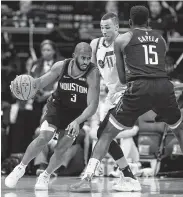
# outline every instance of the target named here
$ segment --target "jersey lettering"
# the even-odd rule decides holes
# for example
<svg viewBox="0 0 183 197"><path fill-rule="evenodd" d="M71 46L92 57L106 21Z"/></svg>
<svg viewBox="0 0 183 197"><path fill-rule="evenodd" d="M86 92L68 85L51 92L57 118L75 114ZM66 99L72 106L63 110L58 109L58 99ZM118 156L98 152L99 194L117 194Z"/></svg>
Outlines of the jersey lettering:
<svg viewBox="0 0 183 197"><path fill-rule="evenodd" d="M79 85L75 83L60 83L60 88L64 90L68 90L77 92L85 94L87 94L87 88Z"/></svg>

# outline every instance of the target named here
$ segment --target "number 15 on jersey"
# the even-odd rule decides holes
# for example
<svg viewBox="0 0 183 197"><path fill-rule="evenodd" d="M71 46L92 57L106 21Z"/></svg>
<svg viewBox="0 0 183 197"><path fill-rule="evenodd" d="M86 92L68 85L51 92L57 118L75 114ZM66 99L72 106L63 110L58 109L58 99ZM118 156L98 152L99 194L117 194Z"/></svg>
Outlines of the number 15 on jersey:
<svg viewBox="0 0 183 197"><path fill-rule="evenodd" d="M144 49L145 59L145 63L146 65L150 64L154 65L158 65L158 55L156 51L153 50L157 48L156 47L155 45L142 45L142 46Z"/></svg>

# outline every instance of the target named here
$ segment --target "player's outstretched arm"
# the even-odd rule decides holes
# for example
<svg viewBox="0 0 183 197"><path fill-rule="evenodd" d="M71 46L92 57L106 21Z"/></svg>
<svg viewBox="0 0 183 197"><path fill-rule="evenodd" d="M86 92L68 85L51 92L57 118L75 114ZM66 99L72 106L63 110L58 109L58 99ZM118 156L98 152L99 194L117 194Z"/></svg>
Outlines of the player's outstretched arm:
<svg viewBox="0 0 183 197"><path fill-rule="evenodd" d="M87 102L88 106L87 107L80 116L76 119L79 124L82 123L92 116L96 112L98 105L99 100L100 84L100 77L99 72L97 68L96 68L88 75L87 79L88 85Z"/></svg>
<svg viewBox="0 0 183 197"><path fill-rule="evenodd" d="M64 62L62 61L58 61L60 62L56 62L52 67L51 70L39 78L35 79L35 81L37 85L38 89L42 89L48 85L56 81L60 75L63 69Z"/></svg>

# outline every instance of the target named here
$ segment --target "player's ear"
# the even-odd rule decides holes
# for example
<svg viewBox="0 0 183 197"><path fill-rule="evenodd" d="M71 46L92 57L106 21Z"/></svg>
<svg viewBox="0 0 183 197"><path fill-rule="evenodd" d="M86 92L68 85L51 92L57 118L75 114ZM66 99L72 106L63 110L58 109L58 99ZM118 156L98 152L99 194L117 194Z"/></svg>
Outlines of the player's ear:
<svg viewBox="0 0 183 197"><path fill-rule="evenodd" d="M75 53L73 53L72 55L73 59L75 57Z"/></svg>
<svg viewBox="0 0 183 197"><path fill-rule="evenodd" d="M116 31L120 30L119 29L119 24L116 24Z"/></svg>
<svg viewBox="0 0 183 197"><path fill-rule="evenodd" d="M129 26L132 27L132 21L133 20L129 19Z"/></svg>

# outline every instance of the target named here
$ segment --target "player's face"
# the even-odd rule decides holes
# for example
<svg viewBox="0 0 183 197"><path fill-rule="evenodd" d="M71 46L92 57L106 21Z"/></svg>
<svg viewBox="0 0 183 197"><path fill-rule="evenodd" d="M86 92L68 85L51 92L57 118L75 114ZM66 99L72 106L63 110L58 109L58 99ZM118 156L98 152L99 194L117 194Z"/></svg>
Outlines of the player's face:
<svg viewBox="0 0 183 197"><path fill-rule="evenodd" d="M50 44L44 44L41 49L42 56L44 60L52 60L55 53L55 52L53 48Z"/></svg>
<svg viewBox="0 0 183 197"><path fill-rule="evenodd" d="M104 37L107 41L109 41L115 38L115 35L117 30L117 26L113 21L112 19L109 19L105 20L101 20L100 27L101 25L101 31Z"/></svg>
<svg viewBox="0 0 183 197"><path fill-rule="evenodd" d="M153 1L149 2L149 7L152 14L156 15L160 14L162 8L161 7L160 3L157 1Z"/></svg>
<svg viewBox="0 0 183 197"><path fill-rule="evenodd" d="M91 54L87 54L83 53L81 54L80 54L75 57L76 63L80 70L83 71L87 70L88 67L91 61Z"/></svg>

